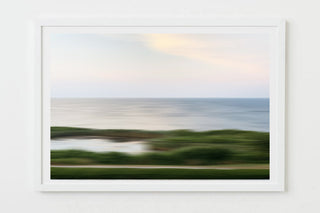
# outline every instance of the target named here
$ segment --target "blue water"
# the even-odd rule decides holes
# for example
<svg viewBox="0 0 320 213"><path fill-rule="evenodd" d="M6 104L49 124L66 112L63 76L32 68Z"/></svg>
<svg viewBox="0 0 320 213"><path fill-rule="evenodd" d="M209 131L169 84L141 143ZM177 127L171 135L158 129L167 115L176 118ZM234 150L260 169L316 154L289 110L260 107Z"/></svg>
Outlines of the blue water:
<svg viewBox="0 0 320 213"><path fill-rule="evenodd" d="M269 99L255 99L192 98L149 99L148 99L122 99L51 99L51 126L65 126L110 129L134 129L157 130L186 129L190 129L198 131L204 130L225 129L236 129L262 131L269 131Z"/></svg>

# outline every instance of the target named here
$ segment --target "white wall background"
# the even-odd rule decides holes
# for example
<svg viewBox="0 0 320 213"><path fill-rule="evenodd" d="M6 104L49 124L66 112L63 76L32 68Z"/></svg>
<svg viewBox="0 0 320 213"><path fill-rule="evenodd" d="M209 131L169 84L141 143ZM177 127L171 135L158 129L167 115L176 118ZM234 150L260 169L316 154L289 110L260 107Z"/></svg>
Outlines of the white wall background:
<svg viewBox="0 0 320 213"><path fill-rule="evenodd" d="M320 159L320 140L318 136L320 124L320 103L319 96L320 86L319 82L320 74L319 66L320 34L319 22L320 18L319 8L320 4L317 0L223 0L163 0L159 1L143 0L50 0L1 0L0 5L0 118L1 147L0 152L0 212L31 212L62 213L107 212L114 213L135 212L139 213L176 212L188 213L213 212L225 213L234 212L242 212L246 213L255 212L264 213L291 212L320 212L320 188L318 183L320 179L319 163ZM252 192L248 193L242 192L232 193L228 192L210 193L119 193L42 193L34 191L32 184L32 162L30 158L32 148L31 133L27 130L33 125L29 107L32 103L30 98L32 79L31 73L28 69L31 51L28 45L28 21L41 14L49 14L60 15L73 14L138 15L142 16L153 15L194 15L203 16L210 15L228 17L248 16L257 17L279 17L287 19L288 23L287 53L287 191L282 193L270 192L266 193Z"/></svg>

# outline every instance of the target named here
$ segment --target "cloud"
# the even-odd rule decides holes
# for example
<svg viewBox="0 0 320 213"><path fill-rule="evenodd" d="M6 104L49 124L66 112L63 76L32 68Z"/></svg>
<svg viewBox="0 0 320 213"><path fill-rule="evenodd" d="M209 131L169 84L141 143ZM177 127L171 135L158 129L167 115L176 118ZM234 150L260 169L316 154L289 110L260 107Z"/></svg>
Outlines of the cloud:
<svg viewBox="0 0 320 213"><path fill-rule="evenodd" d="M217 36L214 40L212 35L199 35L195 36L191 34L143 34L144 38L148 47L155 50L167 54L181 57L207 64L212 66L212 72L216 72L219 74L218 78L223 78L232 75L244 75L248 78L255 79L258 77L265 78L268 74L269 69L268 60L268 51L263 51L253 45L261 45L255 38L251 44L250 43L251 38L243 39L243 37L236 36L232 39L229 37L223 38L223 36Z"/></svg>

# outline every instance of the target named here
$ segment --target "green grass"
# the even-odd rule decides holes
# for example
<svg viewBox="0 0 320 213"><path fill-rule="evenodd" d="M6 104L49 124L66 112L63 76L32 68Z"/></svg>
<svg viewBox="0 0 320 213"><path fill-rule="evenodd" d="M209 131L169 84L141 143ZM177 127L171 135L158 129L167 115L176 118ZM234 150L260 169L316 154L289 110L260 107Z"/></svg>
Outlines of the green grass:
<svg viewBox="0 0 320 213"><path fill-rule="evenodd" d="M189 147L175 150L168 152L154 152L144 153L136 155L131 155L123 153L115 152L100 153L77 150L71 150L51 151L51 163L57 165L87 165L98 164L139 165L209 165L221 163L230 159L230 157L232 154L229 150L225 149L208 148L200 147Z"/></svg>
<svg viewBox="0 0 320 213"><path fill-rule="evenodd" d="M71 150L51 151L51 163L58 165L83 165L102 164L157 165L203 165L226 164L259 163L269 163L269 133L265 132L234 130L215 130L198 132L190 130L154 131L138 130L97 129L76 128L69 127L51 127L51 138L80 137L97 137L110 139L119 142L139 140L145 141L153 152L149 152L136 155L132 155L121 153L99 153L76 150Z"/></svg>
<svg viewBox="0 0 320 213"><path fill-rule="evenodd" d="M57 168L53 167L51 170L51 179L269 179L269 170L265 169L241 169L229 170L207 169L150 169L118 168Z"/></svg>
<svg viewBox="0 0 320 213"><path fill-rule="evenodd" d="M268 151L269 147L269 133L265 132L246 131L236 130L215 130L211 131L197 132L186 130L181 130L177 131L169 131L161 137L154 138L150 140L150 144L153 150L161 150L165 151L179 148L189 146L214 146L221 145L231 147L229 148L238 147L240 145L245 148L253 148L259 150Z"/></svg>
<svg viewBox="0 0 320 213"><path fill-rule="evenodd" d="M267 164L269 161L269 155L264 153L258 153L254 152L250 153L236 153L227 149L219 148L195 147L187 147L185 148L177 149L172 151L160 152L150 152L134 155L124 153L114 152L101 153L76 150L67 150L51 151L51 164L56 165L106 165L110 164L115 165L206 165L227 164L262 163Z"/></svg>
<svg viewBox="0 0 320 213"><path fill-rule="evenodd" d="M97 137L106 138L121 142L137 140L143 140L148 142L153 150L161 150L165 151L188 146L206 146L223 144L224 145L232 145L253 146L257 149L264 150L269 150L269 133L265 132L248 131L238 130L215 130L198 132L190 130L153 131L141 130L104 129L90 129L84 128L62 127L51 127L51 138L80 137Z"/></svg>
<svg viewBox="0 0 320 213"><path fill-rule="evenodd" d="M162 136L162 132L160 131L155 131L133 130L111 129L92 129L84 128L64 127L51 127L51 139L55 138L78 137L97 137L106 138L118 141L144 140L153 138L157 138Z"/></svg>

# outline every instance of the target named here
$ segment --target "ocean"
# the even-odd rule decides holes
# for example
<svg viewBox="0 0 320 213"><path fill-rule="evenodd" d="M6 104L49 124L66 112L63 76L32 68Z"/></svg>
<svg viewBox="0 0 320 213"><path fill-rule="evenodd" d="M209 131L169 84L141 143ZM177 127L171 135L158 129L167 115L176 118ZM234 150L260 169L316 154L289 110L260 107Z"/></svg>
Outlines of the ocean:
<svg viewBox="0 0 320 213"><path fill-rule="evenodd" d="M107 129L128 129L161 130L188 129L198 131L224 129L234 129L260 131L269 132L269 99L265 98L91 98L85 99L67 98L53 98L51 101L51 126L61 126L90 128Z"/></svg>

